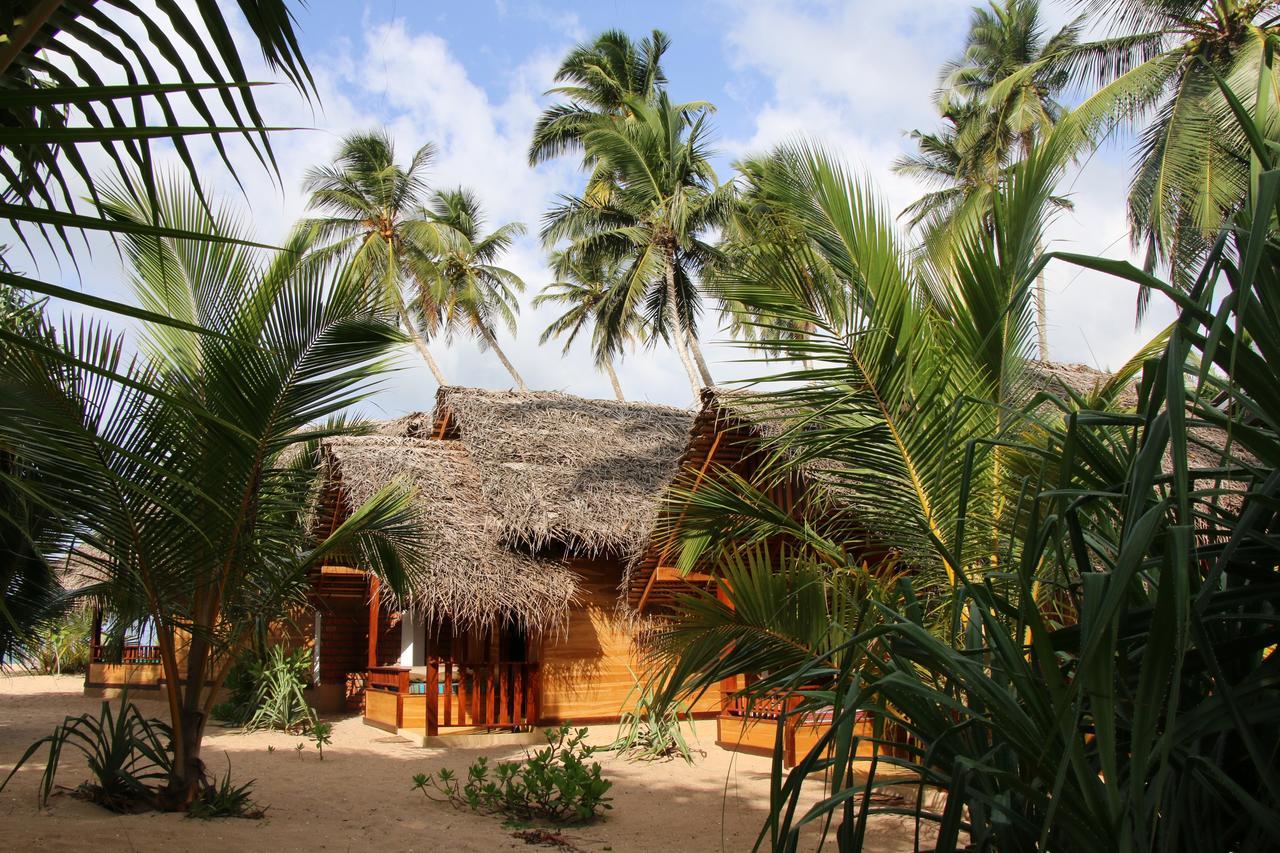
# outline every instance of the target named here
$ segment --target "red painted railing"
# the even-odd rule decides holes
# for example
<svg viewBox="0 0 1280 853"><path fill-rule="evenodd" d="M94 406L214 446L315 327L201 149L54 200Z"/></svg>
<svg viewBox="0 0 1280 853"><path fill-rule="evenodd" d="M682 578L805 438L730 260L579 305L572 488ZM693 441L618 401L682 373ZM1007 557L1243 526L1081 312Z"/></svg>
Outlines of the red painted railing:
<svg viewBox="0 0 1280 853"><path fill-rule="evenodd" d="M400 703L407 697L423 695L426 702L427 733L434 736L441 727L513 728L535 725L540 716L540 668L537 662L494 662L466 663L445 659L432 661L427 665L425 682L413 682L409 667L394 666L369 668L366 682L366 690L396 694Z"/></svg>
<svg viewBox="0 0 1280 853"><path fill-rule="evenodd" d="M434 663L433 668L439 679L436 689L432 691L429 676L427 687L428 705L435 704L435 719L438 726L512 727L534 725L538 719L540 710L539 665L533 662L466 663L443 660Z"/></svg>
<svg viewBox="0 0 1280 853"><path fill-rule="evenodd" d="M127 644L117 650L113 650L109 647L95 645L92 650L92 663L100 663L133 664L137 665L146 664L159 664L161 660L159 646L155 645Z"/></svg>

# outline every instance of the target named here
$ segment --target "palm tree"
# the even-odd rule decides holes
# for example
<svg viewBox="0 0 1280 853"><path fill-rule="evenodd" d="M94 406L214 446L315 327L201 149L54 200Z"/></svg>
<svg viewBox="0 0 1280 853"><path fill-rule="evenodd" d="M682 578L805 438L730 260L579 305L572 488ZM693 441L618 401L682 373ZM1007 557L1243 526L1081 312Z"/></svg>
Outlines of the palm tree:
<svg viewBox="0 0 1280 853"><path fill-rule="evenodd" d="M1062 68L1043 60L1064 54L1079 42L1079 22L1072 22L1047 39L1044 35L1038 0L1006 0L973 10L962 58L943 67L938 109L953 127L939 135L916 134L925 161L900 161L900 171L919 173L934 165L946 167L949 160L956 160L953 193L941 195L931 194L917 203L913 219L928 210L943 213L940 221L949 223L957 213L988 194L1000 169L1016 157L1025 157L1043 134L1062 117L1065 108L1056 100L1071 78ZM1037 278L1035 294L1040 359L1048 360L1046 292L1043 274Z"/></svg>
<svg viewBox="0 0 1280 853"><path fill-rule="evenodd" d="M981 108L971 104L952 105L941 117L942 129L931 133L916 130L909 133L919 151L898 157L893 168L896 173L914 178L931 189L905 209L902 214L912 229L922 228L926 244L935 244L950 232L957 221L967 219L966 208L973 205L986 208L986 198L999 182L1002 167L1000 146L982 137L984 131L990 132L993 126L980 117Z"/></svg>
<svg viewBox="0 0 1280 853"><path fill-rule="evenodd" d="M240 18L219 3L158 8L126 0L106 10L91 0L18 0L0 8L0 183L4 186L0 217L25 248L36 237L76 262L75 232L94 231L174 236L169 222L117 222L94 209L104 179L142 169L144 181L134 189L145 199L154 192L152 141L169 145L196 187L201 177L187 141L194 135L209 138L230 175L240 178L244 165L227 156L226 136L241 136L262 167L277 170L267 125L245 73L244 40L229 35L234 28L306 98L315 92L312 76L299 49L294 17L285 0L261 0L240 4ZM0 479L0 493L0 659L29 640L32 628L50 613L50 597L58 586L45 557L66 543L61 521L41 497L40 475L21 467L7 446L0 442ZM27 300L11 305L14 290L53 297L148 321L167 322L150 311L14 272L6 245L0 248L0 350L16 357L20 348L48 348L48 328L43 322L27 323ZM160 79L150 59L158 53L167 59L171 80Z"/></svg>
<svg viewBox="0 0 1280 853"><path fill-rule="evenodd" d="M608 199L566 196L545 215L541 236L546 247L568 239L572 251L590 262L614 262L625 265L626 275L620 293L620 311L633 312L643 305L649 324L671 344L681 359L696 397L701 387L715 384L695 339L700 293L695 278L716 258L716 250L702 237L725 219L733 199L732 185L718 185L709 162L707 112L672 104L664 92L653 104L631 99L632 120L621 123L599 118L583 135L584 149L610 173L615 187Z"/></svg>
<svg viewBox="0 0 1280 853"><path fill-rule="evenodd" d="M310 193L309 207L326 215L303 220L298 227L309 231L312 243L324 242L319 251L349 259L355 268L367 271L381 282L387 305L394 309L402 325L439 385L446 385L446 381L406 303L405 289L414 289L420 315L432 315L423 283L431 278L440 243L437 227L419 213L428 193L424 174L436 153L430 142L415 151L406 168L396 164L394 144L387 130L353 134L345 138L332 165L311 168L304 179L304 191Z"/></svg>
<svg viewBox="0 0 1280 853"><path fill-rule="evenodd" d="M545 94L564 97L568 100L546 108L536 123L529 151L529 162L532 166L574 150L581 150L584 134L598 116L626 116L630 114L629 100L650 101L667 81L661 67L661 58L671 43L667 35L656 28L648 37L637 43L621 30L610 30L572 49L559 66L554 78L557 85ZM586 165L591 166L589 154Z"/></svg>
<svg viewBox="0 0 1280 853"><path fill-rule="evenodd" d="M726 296L783 328L803 326L807 334L745 342L751 349L817 365L802 372L760 378L762 411L776 413L779 439L760 483L734 481L720 490L705 483L681 507L686 536L679 565L693 565L713 543L749 544L782 532L844 566L851 558L841 543L797 529L787 513L768 515L768 489L817 457L831 466L816 488L858 509L858 538L869 532L893 547L917 572L917 583L951 590L965 568L991 560L991 550L961 550L954 519L967 487L972 490L967 548L991 547L1006 516L1004 505L1016 488L1006 457L983 442L1002 436L1010 413L1029 397L1025 364L1034 347L1030 289L1055 182L1062 172L1066 146L1057 139L1036 148L993 193L991 227L968 230L955 244L955 262L940 271L919 264L918 255L902 242L869 182L852 175L820 147L792 146L779 155L790 166L764 172L763 188L804 240L845 298L814 301L807 276L812 264L798 264L790 253L765 251L743 257L734 278L723 285ZM960 461L970 441L978 443L967 486ZM977 524L990 525L991 536L972 535Z"/></svg>
<svg viewBox="0 0 1280 853"><path fill-rule="evenodd" d="M403 338L367 277L305 255L306 242L297 238L283 251L265 255L240 243L209 241L215 234L243 241L248 231L222 212L209 213L193 190L162 182L156 189L157 209L136 203L138 188L103 195L107 210L124 223L166 221L185 233L204 233L203 241L129 234L121 241L137 298L173 323L145 326L141 359L128 358L118 337L94 322L58 336L66 351L23 349L4 365L5 386L21 390L0 415L0 444L15 448L14 458L46 479L41 494L74 536L91 549L98 579L83 594L108 597L115 612L143 613L155 626L172 729L172 768L168 787L157 795L166 807L184 809L211 786L200 754L205 724L232 663L259 619L270 620L305 593L308 570L327 557L368 560L393 589L403 593L406 566L422 546L407 491L387 489L355 509L350 522L319 542L307 522L315 495L319 439L351 430L334 416L367 393Z"/></svg>
<svg viewBox="0 0 1280 853"><path fill-rule="evenodd" d="M626 400L612 362L614 357L624 349L626 344L643 336L643 321L637 313L631 312L620 317L615 309L623 303L614 297L622 290L625 272L617 262L588 263L571 252L559 251L552 254L551 265L557 280L545 286L532 303L535 308L545 305L565 306L565 311L548 325L538 341L543 345L554 337L566 337L562 352L566 354L583 329L590 327L593 353L597 365L606 372L618 401Z"/></svg>
<svg viewBox="0 0 1280 853"><path fill-rule="evenodd" d="M1270 57L1280 28L1280 3L1275 0L1204 0L1176 3L1153 0L1092 0L1083 4L1093 25L1110 31L1108 37L1079 47L1045 64L1063 67L1084 83L1103 87L1076 109L1104 128L1150 118L1136 144L1136 168L1127 201L1133 248L1145 248L1148 270L1167 262L1175 282L1189 287L1192 271L1211 240L1246 198L1250 177L1249 145L1216 80L1225 79L1268 137L1275 133L1277 118L1271 100L1280 80ZM1143 289L1138 311L1141 317L1149 290Z"/></svg>
<svg viewBox="0 0 1280 853"><path fill-rule="evenodd" d="M502 255L509 250L516 237L525 233L525 226L519 222L501 225L489 234L484 234L484 220L479 200L472 192L462 188L434 193L427 214L428 221L438 226L439 248L431 285L416 306L421 313L420 320L433 333L443 332L450 338L460 330L477 338L482 346L493 351L521 390L529 389L496 341L495 324L501 322L514 336L519 305L516 294L524 290L524 281L513 272L498 265Z"/></svg>

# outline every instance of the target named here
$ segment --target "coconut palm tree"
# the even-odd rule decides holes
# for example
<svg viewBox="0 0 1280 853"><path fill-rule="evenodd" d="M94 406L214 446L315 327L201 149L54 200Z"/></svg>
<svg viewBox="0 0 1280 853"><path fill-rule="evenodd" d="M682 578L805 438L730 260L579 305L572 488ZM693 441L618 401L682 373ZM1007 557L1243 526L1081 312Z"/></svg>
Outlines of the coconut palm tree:
<svg viewBox="0 0 1280 853"><path fill-rule="evenodd" d="M926 244L935 243L948 232L957 220L965 218L965 207L976 203L985 207L985 198L998 183L1002 166L1000 146L982 138L982 134L993 129L992 124L981 120L980 108L971 104L953 105L940 116L944 126L936 132L911 131L908 135L917 145L917 153L902 155L893 166L895 173L914 178L931 189L902 211L912 229L921 228Z"/></svg>
<svg viewBox="0 0 1280 853"><path fill-rule="evenodd" d="M431 142L416 150L404 168L396 162L394 144L386 129L372 132L352 134L344 139L333 164L311 168L304 178L304 191L310 193L309 208L323 215L302 220L298 227L309 232L309 241L324 253L340 256L380 280L387 304L393 308L414 345L440 386L448 383L430 351L423 333L414 320L415 316L431 316L433 311L423 284L434 276L434 265L441 245L436 225L420 211L429 194L424 175L436 153ZM411 299L417 303L415 315L406 305Z"/></svg>
<svg viewBox="0 0 1280 853"><path fill-rule="evenodd" d="M621 30L610 30L573 48L557 69L554 79L557 84L545 94L563 97L566 101L547 107L536 122L529 150L529 161L531 166L575 150L581 150L583 135L598 116L625 116L630 114L629 100L650 101L667 81L660 64L662 56L671 44L668 35L657 29L638 43Z"/></svg>
<svg viewBox="0 0 1280 853"><path fill-rule="evenodd" d="M1188 287L1210 242L1246 197L1250 178L1248 142L1216 80L1226 80L1247 112L1254 114L1261 132L1270 139L1276 132L1278 116L1270 101L1280 82L1271 56L1280 27L1280 3L1275 0L1203 0L1175 3L1158 0L1088 0L1081 4L1092 27L1108 32L1106 37L1043 59L1009 81L1016 86L1045 67L1066 69L1081 84L1101 87L1073 111L1100 129L1144 123L1135 147L1136 168L1129 190L1128 213L1133 248L1145 250L1147 269L1168 263L1174 282ZM1141 317L1149 290L1142 289L1137 311Z"/></svg>
<svg viewBox="0 0 1280 853"><path fill-rule="evenodd" d="M438 227L439 249L431 275L432 283L416 306L420 312L419 321L434 334L444 333L449 339L459 331L475 337L483 347L492 350L523 392L529 389L497 342L495 326L501 322L514 336L519 305L516 294L524 290L524 281L513 272L497 264L517 237L525 233L525 226L518 222L503 224L490 233L483 233L485 224L479 200L472 192L460 188L435 193L426 212L427 220Z"/></svg>
<svg viewBox="0 0 1280 853"><path fill-rule="evenodd" d="M918 583L950 590L965 567L991 559L991 551L961 551L954 538L956 513L965 489L959 462L969 442L979 442L970 473L974 498L969 530L981 522L998 531L1014 481L1002 453L983 443L1003 434L1009 412L1030 396L1025 365L1034 348L1031 293L1043 232L1052 209L1052 189L1063 168L1066 145L1057 139L1034 150L993 193L991 226L969 230L956 243L954 263L939 271L930 268L903 242L873 188L817 146L791 146L779 155L789 166L764 172L764 189L834 281L844 299L814 300L808 277L812 264L796 263L794 253L766 251L742 257L736 275L722 284L725 295L782 328L805 326L806 334L744 342L751 349L815 366L758 380L764 411L776 413L779 439L761 485L735 481L721 490L704 482L681 508L687 535L679 565L694 565L703 550L720 542L749 543L778 533L797 534L788 513L757 517L751 507L769 507L768 489L817 457L832 465L817 487L858 508L859 537L869 532L887 542L915 569ZM804 542L843 564L840 548L817 540ZM994 535L968 537L966 547L997 541Z"/></svg>
<svg viewBox="0 0 1280 853"><path fill-rule="evenodd" d="M556 337L565 337L562 353L566 354L579 335L590 326L591 346L596 363L608 376L617 399L623 402L625 398L613 364L614 357L620 354L627 344L644 337L642 318L634 311L619 317L613 309L623 304L614 297L621 292L626 273L616 261L588 263L571 252L561 251L552 254L551 265L557 280L545 286L532 303L535 308L545 305L564 306L565 311L547 326L539 340L541 345Z"/></svg>
<svg viewBox="0 0 1280 853"><path fill-rule="evenodd" d="M626 272L618 311L630 312L643 309L652 328L672 345L681 359L696 397L701 387L715 384L696 341L696 323L701 293L696 279L718 254L703 237L726 218L733 199L732 185L718 185L709 161L707 112L672 104L664 92L652 104L631 99L632 120L621 123L599 118L583 135L584 148L611 174L615 187L608 199L566 196L545 215L541 236L548 249L567 239L572 251L590 263L611 262L622 264Z"/></svg>
<svg viewBox="0 0 1280 853"><path fill-rule="evenodd" d="M326 557L366 560L395 590L404 591L405 569L422 546L408 492L381 491L322 542L314 540L308 520L316 489L318 440L351 430L334 416L367 394L404 338L368 277L306 255L307 243L298 237L283 251L266 254L237 242L155 238L143 232L121 239L132 285L141 302L174 322L144 326L140 359L129 358L119 338L97 322L68 328L56 337L60 348L18 350L4 365L4 386L16 390L0 414L0 445L11 447L23 470L43 476L42 497L79 541L89 547L97 579L83 594L109 596L114 612L142 613L155 624L172 732L172 768L168 787L157 796L166 807L184 809L210 787L201 752L205 724L233 661L258 620L276 617L306 588L307 571ZM156 188L157 209L137 203L138 189L102 195L109 214L125 222L167 221L182 232L244 239L249 230L221 211L210 212L190 187L162 182Z"/></svg>
<svg viewBox="0 0 1280 853"><path fill-rule="evenodd" d="M927 163L902 162L903 171L920 171L916 165L928 165L927 158L942 156L936 164L946 166L948 145L959 155L951 194L925 196L923 208L943 213L941 221L948 222L962 209L985 206L980 200L990 189L1000 169L1016 157L1024 157L1065 111L1057 99L1071 78L1061 66L1043 60L1059 56L1075 47L1079 40L1080 22L1071 22L1053 35L1045 38L1039 0L1005 0L974 9L961 58L943 67L938 109L953 127L939 136L916 135ZM1046 285L1042 274L1035 284L1039 358L1048 360Z"/></svg>

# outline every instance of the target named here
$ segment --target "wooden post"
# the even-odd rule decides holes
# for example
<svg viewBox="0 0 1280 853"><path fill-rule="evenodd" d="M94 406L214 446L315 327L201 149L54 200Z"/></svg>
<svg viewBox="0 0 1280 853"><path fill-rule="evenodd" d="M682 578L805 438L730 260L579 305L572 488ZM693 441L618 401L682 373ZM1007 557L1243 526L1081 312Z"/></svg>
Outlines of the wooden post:
<svg viewBox="0 0 1280 853"><path fill-rule="evenodd" d="M101 644L101 634L103 614L101 605L97 605L94 610L94 614L91 631L90 644L90 663L99 663Z"/></svg>
<svg viewBox="0 0 1280 853"><path fill-rule="evenodd" d="M377 577L371 577L370 590L369 617L368 646L368 667L373 668L378 666L377 648L379 636L379 616L380 604L379 600L380 582Z"/></svg>
<svg viewBox="0 0 1280 853"><path fill-rule="evenodd" d="M425 684L426 693L425 730L426 736L431 737L438 735L439 697L438 663L436 659L429 659L427 663L427 670Z"/></svg>

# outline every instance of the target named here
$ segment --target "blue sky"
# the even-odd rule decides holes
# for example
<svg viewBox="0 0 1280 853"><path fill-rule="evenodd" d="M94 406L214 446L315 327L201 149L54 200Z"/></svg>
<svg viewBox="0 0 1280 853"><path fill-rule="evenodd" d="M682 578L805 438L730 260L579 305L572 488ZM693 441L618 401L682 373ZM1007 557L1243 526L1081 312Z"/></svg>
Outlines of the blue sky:
<svg viewBox="0 0 1280 853"><path fill-rule="evenodd" d="M707 99L717 104L718 172L727 181L734 157L800 136L819 139L877 180L890 207L900 211L921 189L889 172L892 160L909 146L902 131L934 124L930 98L940 64L958 51L967 25L970 0L915 0L909 3L772 0L765 2L562 3L482 0L461 4L380 0L363 4L314 0L297 11L305 55L317 77L323 107L317 112L286 85L264 91L259 100L269 123L306 128L276 138L282 180L252 167L243 170L243 193L206 150L207 182L231 204L246 209L263 241L277 241L305 206L298 186L306 167L329 159L343 134L382 125L391 129L403 159L417 146L432 140L441 151L429 180L437 188L464 184L477 190L493 222L523 220L535 235L541 214L558 193L578 191L583 180L570 159L530 169L524 160L528 139L558 61L573 44L610 27L623 28L638 38L657 26L669 33L673 44L664 62L675 99ZM1133 329L1133 291L1126 285L1060 265L1048 271L1051 355L1056 359L1116 368L1169 317L1159 305L1142 330ZM1065 180L1076 211L1062 215L1051 230L1053 248L1126 257L1124 190L1128 177L1126 151L1110 145ZM559 346L538 347L537 338L551 316L527 304L548 277L541 248L533 236L521 240L507 261L528 283L517 336L500 338L531 387L609 397L609 386L581 349L562 359ZM624 390L632 397L687 406L689 391L677 358L667 349L631 353L619 367ZM436 386L426 368L407 349L400 369L370 404L371 414L394 415L431 405ZM450 382L502 388L512 383L495 358L467 340L434 347ZM37 257L40 273L99 293L127 295L125 274L110 246L99 246L78 272ZM710 314L702 335L718 381L756 375L761 367L736 363L744 354L726 343ZM1066 7L1046 1L1048 15L1055 25L1067 20ZM270 76L257 62L254 77Z"/></svg>

